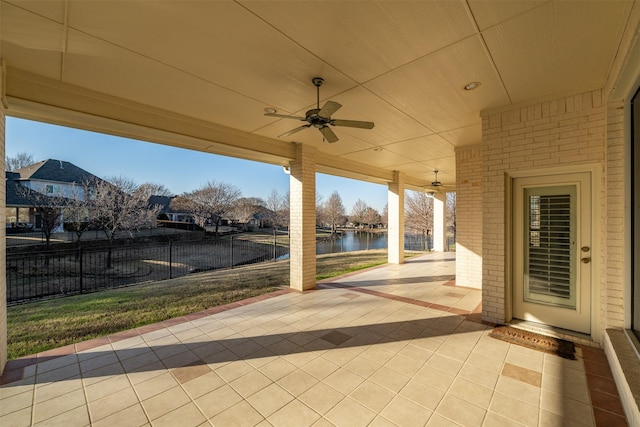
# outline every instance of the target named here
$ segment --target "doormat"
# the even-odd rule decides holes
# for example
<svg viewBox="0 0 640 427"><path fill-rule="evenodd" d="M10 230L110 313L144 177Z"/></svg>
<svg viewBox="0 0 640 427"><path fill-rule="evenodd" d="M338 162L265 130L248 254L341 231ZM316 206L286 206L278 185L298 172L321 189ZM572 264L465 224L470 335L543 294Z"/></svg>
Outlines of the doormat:
<svg viewBox="0 0 640 427"><path fill-rule="evenodd" d="M493 329L488 335L492 337L507 342L522 346L547 353L555 354L566 359L576 360L574 343L569 341L523 330L509 326L501 326Z"/></svg>

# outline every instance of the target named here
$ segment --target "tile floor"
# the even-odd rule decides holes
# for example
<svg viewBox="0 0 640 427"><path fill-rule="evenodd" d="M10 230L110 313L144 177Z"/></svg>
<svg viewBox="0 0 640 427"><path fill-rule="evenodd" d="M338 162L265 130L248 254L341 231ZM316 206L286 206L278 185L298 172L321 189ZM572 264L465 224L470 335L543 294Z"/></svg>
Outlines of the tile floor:
<svg viewBox="0 0 640 427"><path fill-rule="evenodd" d="M388 265L318 283L318 290L303 293L287 290L10 362L5 370L0 391L0 426L58 425L71 426L181 426L514 426L627 425L604 353L598 348L578 346L578 360L568 360L489 338L490 326L479 321L480 291L454 286L455 261L450 254L428 254L399 265Z"/></svg>

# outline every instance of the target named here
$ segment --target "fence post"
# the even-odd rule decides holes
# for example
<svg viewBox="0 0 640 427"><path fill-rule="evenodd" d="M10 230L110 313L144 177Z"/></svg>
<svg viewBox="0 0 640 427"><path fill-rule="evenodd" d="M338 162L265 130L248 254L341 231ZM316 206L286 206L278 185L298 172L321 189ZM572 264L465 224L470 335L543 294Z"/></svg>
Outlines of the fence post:
<svg viewBox="0 0 640 427"><path fill-rule="evenodd" d="M78 248L79 267L80 287L80 293L84 293L83 284L83 253L82 248L80 245Z"/></svg>
<svg viewBox="0 0 640 427"><path fill-rule="evenodd" d="M233 253L233 236L230 236L230 267L232 267L234 266Z"/></svg>
<svg viewBox="0 0 640 427"><path fill-rule="evenodd" d="M170 240L169 243L169 279L172 279L172 240Z"/></svg>

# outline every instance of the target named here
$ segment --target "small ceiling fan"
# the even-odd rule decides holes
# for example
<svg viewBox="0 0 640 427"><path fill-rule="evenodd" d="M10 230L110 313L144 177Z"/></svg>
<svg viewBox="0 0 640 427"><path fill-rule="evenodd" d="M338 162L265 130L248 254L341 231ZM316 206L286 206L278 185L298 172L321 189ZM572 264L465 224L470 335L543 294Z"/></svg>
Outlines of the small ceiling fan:
<svg viewBox="0 0 640 427"><path fill-rule="evenodd" d="M325 82L321 77L314 77L311 82L317 87L317 101L316 108L307 111L305 117L290 115L286 115L269 112L265 113L265 116L284 118L289 118L307 122L307 124L300 126L278 136L283 137L289 136L304 129L312 127L317 128L322 134L325 140L331 143L337 142L339 139L328 125L367 129L371 129L375 126L373 122L349 120L333 119L330 116L343 106L339 103L331 101L327 101L321 109L319 103L320 98L319 93L320 86Z"/></svg>
<svg viewBox="0 0 640 427"><path fill-rule="evenodd" d="M433 171L435 175L434 181L433 181L429 184L431 185L425 186L430 189L429 193L433 193L444 190L446 187L442 182L438 180L438 175L439 171L437 169Z"/></svg>

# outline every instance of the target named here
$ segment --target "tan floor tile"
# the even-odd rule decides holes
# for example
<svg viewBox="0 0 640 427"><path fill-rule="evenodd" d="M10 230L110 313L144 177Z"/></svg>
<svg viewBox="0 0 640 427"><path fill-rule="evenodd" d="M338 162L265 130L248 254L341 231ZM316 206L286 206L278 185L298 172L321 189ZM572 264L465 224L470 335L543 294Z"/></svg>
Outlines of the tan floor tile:
<svg viewBox="0 0 640 427"><path fill-rule="evenodd" d="M332 388L322 383L319 383L308 390L297 398L306 405L320 414L324 414L332 408L339 402L345 398L343 394Z"/></svg>
<svg viewBox="0 0 640 427"><path fill-rule="evenodd" d="M396 355L387 362L384 366L402 374L409 376L413 376L416 372L422 368L426 361L420 360L415 359L400 355Z"/></svg>
<svg viewBox="0 0 640 427"><path fill-rule="evenodd" d="M265 418L260 414L245 401L242 401L212 418L211 423L216 426L251 427L253 427Z"/></svg>
<svg viewBox="0 0 640 427"><path fill-rule="evenodd" d="M486 413L485 409L478 407L452 395L446 395L437 408L435 412L449 419L462 425L470 427L475 426L480 426L484 419Z"/></svg>
<svg viewBox="0 0 640 427"><path fill-rule="evenodd" d="M370 376L368 380L372 381L396 393L400 391L411 379L411 377L397 372L386 367L382 367L372 375Z"/></svg>
<svg viewBox="0 0 640 427"><path fill-rule="evenodd" d="M491 371L485 370L480 367L476 365L465 364L459 372L458 377L487 388L492 389L494 388L497 382L499 377L499 373L495 373Z"/></svg>
<svg viewBox="0 0 640 427"><path fill-rule="evenodd" d="M511 427L518 426L521 424L517 424L512 420L506 418L493 412L489 411L486 415L482 426L491 427ZM541 419L540 426L550 427L553 425L543 423ZM561 425L557 427L562 427Z"/></svg>
<svg viewBox="0 0 640 427"><path fill-rule="evenodd" d="M254 370L252 366L245 362L241 360L237 361L234 361L216 369L213 370L228 383Z"/></svg>
<svg viewBox="0 0 640 427"><path fill-rule="evenodd" d="M35 426L59 427L80 426L84 426L89 425L89 414L86 406L81 406L52 417L48 418L44 421L40 423L36 423Z"/></svg>
<svg viewBox="0 0 640 427"><path fill-rule="evenodd" d="M43 402L40 402L36 394L35 400L36 404L33 419L36 424L48 419L80 407L84 407L86 403L84 392L82 389L78 389L65 394L60 395L52 399L49 399Z"/></svg>
<svg viewBox="0 0 640 427"><path fill-rule="evenodd" d="M443 390L447 390L453 382L456 376L431 367L426 365L413 377L419 380L436 388Z"/></svg>
<svg viewBox="0 0 640 427"><path fill-rule="evenodd" d="M32 408L28 407L20 410L14 411L10 413L6 413L2 412L1 419L3 425L15 427L26 427L32 425Z"/></svg>
<svg viewBox="0 0 640 427"><path fill-rule="evenodd" d="M288 362L282 358L278 358L270 362L259 368L260 372L262 373L273 381L276 381L283 377L292 372L296 369L296 366Z"/></svg>
<svg viewBox="0 0 640 427"><path fill-rule="evenodd" d="M364 380L363 378L345 369L340 368L324 379L323 382L328 385L334 388L344 394L347 395L357 388Z"/></svg>
<svg viewBox="0 0 640 427"><path fill-rule="evenodd" d="M577 421L585 425L594 425L595 423L592 409L590 405L571 399L559 394L543 389L542 388L540 403L540 408L569 420Z"/></svg>
<svg viewBox="0 0 640 427"><path fill-rule="evenodd" d="M502 370L505 362L506 355L501 357L495 357L489 354L479 351L480 347L476 347L466 360L465 365L471 365L475 367L491 373L499 374Z"/></svg>
<svg viewBox="0 0 640 427"><path fill-rule="evenodd" d="M194 363L183 367L171 369L171 373L177 381L181 384L183 384L199 377L207 374L212 372L211 368L200 360L198 360Z"/></svg>
<svg viewBox="0 0 640 427"><path fill-rule="evenodd" d="M131 385L128 379L125 375L120 375L118 376L112 376L104 381L87 386L85 388L86 395L89 402L98 400L110 394L118 392L126 388L130 388Z"/></svg>
<svg viewBox="0 0 640 427"><path fill-rule="evenodd" d="M318 384L319 380L299 368L284 377L278 380L276 383L282 387L294 396L298 396L315 385Z"/></svg>
<svg viewBox="0 0 640 427"><path fill-rule="evenodd" d="M195 402L207 418L211 418L243 400L241 396L237 393L228 385L224 385L211 392L199 397Z"/></svg>
<svg viewBox="0 0 640 427"><path fill-rule="evenodd" d="M505 364L501 373L501 376L508 377L513 379L530 385L539 388L541 387L542 379L542 372L532 370L508 363Z"/></svg>
<svg viewBox="0 0 640 427"><path fill-rule="evenodd" d="M535 405L537 406L540 399L541 388L525 383L505 376L501 376L495 388L495 392L510 396L525 403Z"/></svg>
<svg viewBox="0 0 640 427"><path fill-rule="evenodd" d="M246 401L250 404L264 417L268 417L294 399L293 396L277 384L271 384L246 399Z"/></svg>
<svg viewBox="0 0 640 427"><path fill-rule="evenodd" d="M63 381L70 379L80 377L80 368L78 362L58 368L54 368L45 372L36 374L37 382L41 384L45 383Z"/></svg>
<svg viewBox="0 0 640 427"><path fill-rule="evenodd" d="M362 357L358 357L358 358L349 362L342 367L360 376L365 379L369 377L379 369L382 365L382 364L372 360Z"/></svg>
<svg viewBox="0 0 640 427"><path fill-rule="evenodd" d="M187 349L187 351L182 352L172 356L163 358L162 361L165 366L169 369L174 369L181 368L189 366L193 366L202 365L206 364L191 351Z"/></svg>
<svg viewBox="0 0 640 427"><path fill-rule="evenodd" d="M426 425L428 427L458 427L461 425L454 422L436 413L433 413Z"/></svg>
<svg viewBox="0 0 640 427"><path fill-rule="evenodd" d="M280 427L297 427L316 426L317 421L320 420L320 415L299 401L297 400L293 400L270 416L267 419L272 425Z"/></svg>
<svg viewBox="0 0 640 427"><path fill-rule="evenodd" d="M175 378L169 372L165 372L148 380L137 384L134 387L137 394L140 400L143 401L175 387L179 385Z"/></svg>
<svg viewBox="0 0 640 427"><path fill-rule="evenodd" d="M325 414L325 416L329 421L338 426L349 426L351 427L366 426L376 417L376 413L368 409L356 401L350 398L345 398Z"/></svg>
<svg viewBox="0 0 640 427"><path fill-rule="evenodd" d="M301 367L303 370L321 381L339 368L339 366L329 361L322 357L319 357L314 359L307 364Z"/></svg>
<svg viewBox="0 0 640 427"><path fill-rule="evenodd" d="M471 353L473 346L467 348L453 344L449 340L437 349L437 354L451 358L460 362L465 362Z"/></svg>
<svg viewBox="0 0 640 427"><path fill-rule="evenodd" d="M155 366L156 363L160 361L159 357L153 352L149 350L144 352L133 357L131 357L121 361L122 365L126 372L136 372L143 371L147 370L149 365Z"/></svg>
<svg viewBox="0 0 640 427"><path fill-rule="evenodd" d="M149 418L153 421L170 412L184 405L191 400L181 387L175 387L147 399L142 402L144 408Z"/></svg>
<svg viewBox="0 0 640 427"><path fill-rule="evenodd" d="M135 385L148 380L157 376L167 373L168 372L160 360L150 365L145 366L144 369L138 372L130 372L126 374L132 384Z"/></svg>
<svg viewBox="0 0 640 427"><path fill-rule="evenodd" d="M354 399L370 409L378 413L394 398L395 394L389 390L372 382L366 381L350 394L350 397Z"/></svg>
<svg viewBox="0 0 640 427"><path fill-rule="evenodd" d="M395 356L396 352L391 351L386 349L379 345L377 345L369 348L362 353L362 357L369 359L377 363L383 364L390 360L391 358Z"/></svg>
<svg viewBox="0 0 640 427"><path fill-rule="evenodd" d="M448 391L449 394L453 395L484 409L489 407L493 393L493 389L487 388L458 377L454 381L451 387Z"/></svg>
<svg viewBox="0 0 640 427"><path fill-rule="evenodd" d="M233 381L229 384L236 392L245 398L250 396L271 384L273 381L258 371L253 371Z"/></svg>
<svg viewBox="0 0 640 427"><path fill-rule="evenodd" d="M112 394L93 402L89 402L89 406L92 422L100 420L110 415L118 412L133 405L139 404L139 401L132 389L125 389L116 394Z"/></svg>
<svg viewBox="0 0 640 427"><path fill-rule="evenodd" d="M0 416L4 416L13 412L21 410L25 408L31 408L33 403L33 399L34 395L33 390L28 390L18 394L9 396L0 400ZM59 389L62 387L59 386L55 389ZM56 391L59 393L61 391Z"/></svg>
<svg viewBox="0 0 640 427"><path fill-rule="evenodd" d="M540 372L542 372L543 362L543 357L544 353L528 349L524 349L513 344L505 360L505 362L520 366L529 369Z"/></svg>
<svg viewBox="0 0 640 427"><path fill-rule="evenodd" d="M427 367L434 368L451 375L457 375L463 365L463 362L436 353L429 359L425 365Z"/></svg>
<svg viewBox="0 0 640 427"><path fill-rule="evenodd" d="M369 427L396 427L398 426L394 423L381 416L377 416L368 426Z"/></svg>
<svg viewBox="0 0 640 427"><path fill-rule="evenodd" d="M54 370L58 370L63 367L67 367L71 365L75 365L79 364L77 354L72 354L64 356L53 358L53 359L38 363L36 371L39 377L43 374Z"/></svg>
<svg viewBox="0 0 640 427"><path fill-rule="evenodd" d="M91 371L119 362L119 360L114 352L107 352L94 357L80 361L80 368L84 376Z"/></svg>
<svg viewBox="0 0 640 427"><path fill-rule="evenodd" d="M526 426L537 426L539 411L537 405L538 401L532 402L534 405L527 404L513 397L505 395L501 393L495 393L489 408L491 412L494 412L503 417L517 422Z"/></svg>
<svg viewBox="0 0 640 427"><path fill-rule="evenodd" d="M92 422L92 427L100 427L127 426L142 426L148 423L148 420L141 405L134 405L105 417L100 420Z"/></svg>
<svg viewBox="0 0 640 427"><path fill-rule="evenodd" d="M409 344L400 351L398 355L404 356L422 363L423 364L427 362L430 357L435 353L428 349L413 344Z"/></svg>
<svg viewBox="0 0 640 427"><path fill-rule="evenodd" d="M383 409L380 415L400 426L424 426L433 412L401 396L398 396L390 402L388 406Z"/></svg>
<svg viewBox="0 0 640 427"><path fill-rule="evenodd" d="M172 427L176 426L185 427L198 426L207 421L203 414L195 404L190 402L172 411L153 421L153 427Z"/></svg>
<svg viewBox="0 0 640 427"><path fill-rule="evenodd" d="M183 389L190 395L191 399L196 399L226 384L227 383L214 372L210 372L210 373L194 379L182 385Z"/></svg>
<svg viewBox="0 0 640 427"><path fill-rule="evenodd" d="M399 394L404 397L432 411L436 408L444 396L446 392L429 384L413 378L400 392Z"/></svg>

